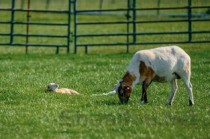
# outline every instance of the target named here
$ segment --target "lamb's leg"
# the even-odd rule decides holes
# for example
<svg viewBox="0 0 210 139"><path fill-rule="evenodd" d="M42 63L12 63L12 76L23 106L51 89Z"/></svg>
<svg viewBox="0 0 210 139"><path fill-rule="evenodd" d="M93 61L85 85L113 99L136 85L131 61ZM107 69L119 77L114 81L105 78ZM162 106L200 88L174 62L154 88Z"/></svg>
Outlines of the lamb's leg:
<svg viewBox="0 0 210 139"><path fill-rule="evenodd" d="M168 102L169 105L173 105L172 104L174 100L175 95L178 88L177 84L177 80L175 79L170 82L171 86L171 92L169 93Z"/></svg>
<svg viewBox="0 0 210 139"><path fill-rule="evenodd" d="M148 103L147 94L147 89L149 86L151 84L145 81L142 83L142 91L141 102L144 103Z"/></svg>

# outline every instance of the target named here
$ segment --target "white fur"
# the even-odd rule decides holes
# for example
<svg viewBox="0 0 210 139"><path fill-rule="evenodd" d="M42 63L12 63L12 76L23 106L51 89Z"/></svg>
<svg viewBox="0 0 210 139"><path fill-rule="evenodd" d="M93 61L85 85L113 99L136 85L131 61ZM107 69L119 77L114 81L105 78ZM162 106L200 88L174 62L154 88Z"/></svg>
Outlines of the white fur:
<svg viewBox="0 0 210 139"><path fill-rule="evenodd" d="M133 83L133 87L138 83L143 84L141 83L145 80L142 79L139 70L140 72L140 61L144 62L146 66L152 68L156 75L160 77L165 79L166 82L170 82L171 86L171 91L168 98L168 104L172 104L177 88L176 76L174 73L178 74L184 82L188 93L189 98L192 104L194 104L194 102L192 90L192 86L190 82L191 70L191 60L189 56L184 50L177 46L169 46L167 47L161 47L153 49L143 50L136 52L130 62L128 67L127 68L127 72L128 72L136 78L136 79Z"/></svg>

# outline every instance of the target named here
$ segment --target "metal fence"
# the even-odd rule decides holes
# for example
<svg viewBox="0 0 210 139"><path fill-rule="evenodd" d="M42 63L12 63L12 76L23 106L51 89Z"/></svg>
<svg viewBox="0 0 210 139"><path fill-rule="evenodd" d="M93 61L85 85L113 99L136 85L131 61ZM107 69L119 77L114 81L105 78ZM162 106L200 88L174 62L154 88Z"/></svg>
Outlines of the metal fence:
<svg viewBox="0 0 210 139"><path fill-rule="evenodd" d="M70 22L71 2L70 0L66 0L67 5L62 9L54 10L49 10L47 5L47 9L40 8L40 4L31 3L35 1L25 0L21 0L21 5L20 7L16 0L11 0L3 1L9 6L2 6L5 4L0 0L0 45L19 46L24 46L27 54L29 46L40 47L57 47L56 53L58 53L60 47L65 47L68 53L70 49Z"/></svg>
<svg viewBox="0 0 210 139"><path fill-rule="evenodd" d="M173 2L165 6L160 6L160 0L158 2L159 7L141 7L140 3L138 3L143 1L129 0L126 1L124 7L101 9L87 9L89 8L82 9L79 4L80 4L81 0L76 0L74 4L74 34L75 38L74 39L75 53L77 53L77 47L85 47L86 54L88 51L88 47L95 46L122 46L122 45L127 47L127 53L129 50L129 46L132 45L162 44L169 44L192 43L210 43L210 27L206 28L198 27L200 23L205 24L209 24L210 18L207 12L210 7L210 3L205 3L205 5L195 5L191 0L187 0L178 5L173 6ZM86 14L91 18L84 20ZM119 2L121 1L115 1L115 3Z"/></svg>
<svg viewBox="0 0 210 139"><path fill-rule="evenodd" d="M210 1L206 0L176 0L172 1L164 0L123 0L68 0L39 0L35 1L27 0L0 0L0 45L5 46L24 46L27 53L29 46L40 47L56 47L58 53L60 47L66 48L67 53L70 51L70 44L74 45L74 53L77 53L79 47L84 47L87 54L88 48L94 46L111 46L116 47L125 45L128 53L130 45L164 44L195 43L210 43L210 27L206 26L206 24L210 24ZM70 43L72 39L74 42Z"/></svg>

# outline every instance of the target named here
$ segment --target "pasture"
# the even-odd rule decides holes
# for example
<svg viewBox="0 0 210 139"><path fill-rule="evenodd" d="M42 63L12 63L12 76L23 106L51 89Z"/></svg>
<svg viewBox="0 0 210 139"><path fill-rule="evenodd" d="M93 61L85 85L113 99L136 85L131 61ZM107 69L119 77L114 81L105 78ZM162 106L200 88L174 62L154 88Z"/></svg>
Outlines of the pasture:
<svg viewBox="0 0 210 139"><path fill-rule="evenodd" d="M97 49L92 50L91 54L85 55L81 53L77 55L69 54L71 55L63 54L56 55L53 53L43 53L42 51L35 53L25 54L18 48L0 47L0 75L1 79L0 86L0 112L0 138L7 138L210 138L210 104L209 106L210 98L209 88L210 76L209 71L210 65L209 44L198 44L194 45L181 45L183 49L187 51L192 59L192 81L195 100L195 105L192 107L188 106L188 100L186 91L181 81L179 81L179 88L175 100L174 105L170 106L165 105L170 85L168 84L153 83L148 90L149 103L145 105L139 103L139 93L141 89L137 86L134 90L128 105L120 105L117 95L107 96L90 96L93 94L97 94L106 92L112 89L117 80L121 78L130 59L134 51L130 53L122 53L122 47L114 50L105 50L105 48ZM56 82L62 87L67 87L72 88L80 92L81 96L72 96L56 94L49 94L44 92L46 85L50 82ZM151 46L145 46L138 49L144 49ZM100 50L106 52L99 54Z"/></svg>
<svg viewBox="0 0 210 139"><path fill-rule="evenodd" d="M142 104L139 102L141 87L136 86L127 105L121 105L117 95L103 96L94 96L91 94L96 94L105 93L111 90L117 82L122 77L129 62L133 54L138 50L157 47L162 45L130 46L130 53L125 53L125 47L97 47L89 48L89 54L84 54L84 48L79 48L78 54L66 54L65 49L61 49L59 55L54 54L56 48L43 48L29 47L29 53L25 55L23 47L18 47L0 46L0 138L4 139L53 138L83 138L87 139L102 138L154 138L169 139L167 138L190 139L210 139L210 57L210 44L179 44L191 57L192 61L192 75L191 80L193 88L195 103L192 107L188 106L188 99L186 90L181 80L177 81L179 86L173 106L166 105L168 94L170 90L170 85L166 83L152 83L148 90L148 104ZM44 93L48 82L53 82L57 83L62 87L68 87L76 90L82 95L74 96ZM160 30L168 30L159 24L151 24L150 29ZM209 29L209 25L201 22L198 28ZM146 36L145 39L152 40L159 39L154 36ZM210 34L206 34L203 39L209 38ZM182 24L177 24L178 28L183 28ZM173 41L173 37L165 35L167 37ZM175 36L179 39L183 39L183 36ZM60 33L56 28L52 31ZM35 15L34 20L40 20ZM16 31L22 31L20 26ZM43 41L50 43L49 40L38 40ZM1 37L2 42L7 38ZM39 28L33 30L39 32ZM6 32L5 28L0 28L1 29ZM114 30L116 27L109 27ZM59 17L61 21L64 17ZM22 40L17 38L17 42ZM92 40L82 40L86 42ZM104 27L105 32L108 28ZM52 20L47 17L46 20ZM1 16L6 18L6 15Z"/></svg>

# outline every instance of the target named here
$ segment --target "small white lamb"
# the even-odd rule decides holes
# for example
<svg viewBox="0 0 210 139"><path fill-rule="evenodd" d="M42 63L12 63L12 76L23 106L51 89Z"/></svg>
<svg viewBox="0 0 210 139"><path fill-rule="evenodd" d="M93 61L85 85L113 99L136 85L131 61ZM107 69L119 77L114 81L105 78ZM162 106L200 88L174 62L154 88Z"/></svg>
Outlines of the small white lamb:
<svg viewBox="0 0 210 139"><path fill-rule="evenodd" d="M49 83L47 87L47 90L46 91L58 93L65 94L74 95L78 95L80 94L76 91L72 89L66 88L59 88L59 85L55 83Z"/></svg>
<svg viewBox="0 0 210 139"><path fill-rule="evenodd" d="M141 100L143 103L147 103L147 89L149 86L153 81L162 82L170 82L171 86L171 90L168 99L168 104L170 105L172 104L178 87L177 84L177 79L181 79L183 80L187 90L189 99L189 104L193 106L194 102L192 90L192 86L190 81L191 71L191 60L188 54L182 49L177 46L169 46L167 47L161 47L153 49L143 50L136 52L131 60L126 72L122 79L118 84L114 90L111 92L117 92L121 103L127 103L129 99L131 93L134 86L139 83L142 85L142 93Z"/></svg>

